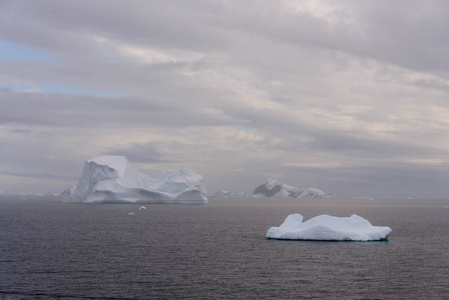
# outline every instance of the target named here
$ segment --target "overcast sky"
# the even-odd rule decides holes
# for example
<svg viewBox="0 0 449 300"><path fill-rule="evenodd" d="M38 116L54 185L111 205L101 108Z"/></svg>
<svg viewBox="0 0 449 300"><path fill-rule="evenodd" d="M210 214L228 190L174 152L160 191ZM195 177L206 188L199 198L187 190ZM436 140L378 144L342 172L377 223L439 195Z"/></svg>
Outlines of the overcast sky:
<svg viewBox="0 0 449 300"><path fill-rule="evenodd" d="M300 188L313 187L342 196L449 197L449 1L390 1L272 1L196 1L38 1L2 0L0 4L0 188L4 193L39 192L59 192L77 182L86 159L104 155L125 155L136 168L154 177L166 169L190 168L202 175L208 190L227 190L251 192L269 177Z"/></svg>

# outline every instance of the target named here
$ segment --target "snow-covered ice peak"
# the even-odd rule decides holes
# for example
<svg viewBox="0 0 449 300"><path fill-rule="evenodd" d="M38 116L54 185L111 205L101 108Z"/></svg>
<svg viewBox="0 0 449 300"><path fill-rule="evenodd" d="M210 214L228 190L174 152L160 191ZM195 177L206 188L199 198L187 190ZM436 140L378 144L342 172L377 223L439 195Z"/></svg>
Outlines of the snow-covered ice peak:
<svg viewBox="0 0 449 300"><path fill-rule="evenodd" d="M74 192L63 199L67 202L102 203L208 203L208 201L205 195L205 189L202 176L189 169L183 169L175 171L170 170L165 172L158 178L153 178L140 172L132 166L124 156L105 156L90 159L85 162L83 171L76 188Z"/></svg>
<svg viewBox="0 0 449 300"><path fill-rule="evenodd" d="M272 189L277 186L281 185L282 184L278 181L272 178L268 178L265 183L266 188L268 189Z"/></svg>
<svg viewBox="0 0 449 300"><path fill-rule="evenodd" d="M326 215L320 215L303 222L303 216L299 214L290 214L279 227L273 227L269 228L266 234L266 238L276 239L299 240L315 240L338 241L378 241L387 240L390 233L392 231L390 227L374 226L367 220L355 214L349 217L338 217Z"/></svg>
<svg viewBox="0 0 449 300"><path fill-rule="evenodd" d="M288 198L320 198L331 197L332 195L326 193L316 188L310 188L302 189L283 184L274 179L268 179L265 183L259 186L254 190L253 195L257 197L265 197Z"/></svg>
<svg viewBox="0 0 449 300"><path fill-rule="evenodd" d="M114 170L118 173L118 176L122 177L124 176L129 163L125 156L104 156L102 157L98 157L91 159L87 160L87 162L91 163L95 163L95 164L108 167Z"/></svg>

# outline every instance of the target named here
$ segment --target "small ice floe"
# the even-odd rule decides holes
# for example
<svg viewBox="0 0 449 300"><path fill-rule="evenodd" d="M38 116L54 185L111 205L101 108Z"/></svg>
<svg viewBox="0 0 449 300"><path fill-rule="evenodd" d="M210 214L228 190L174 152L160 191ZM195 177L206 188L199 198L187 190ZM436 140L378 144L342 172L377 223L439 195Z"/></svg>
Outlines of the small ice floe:
<svg viewBox="0 0 449 300"><path fill-rule="evenodd" d="M128 213L128 215L135 215L133 214L135 213L132 212Z"/></svg>
<svg viewBox="0 0 449 300"><path fill-rule="evenodd" d="M142 206L138 209L141 210L145 210L148 209L144 206Z"/></svg>
<svg viewBox="0 0 449 300"><path fill-rule="evenodd" d="M272 239L301 240L332 241L378 241L387 240L390 232L392 231L390 227L372 226L369 221L355 214L349 217L342 218L326 215L321 215L303 222L303 216L299 214L290 214L285 220L283 224L278 227L272 227L267 230L266 237Z"/></svg>
<svg viewBox="0 0 449 300"><path fill-rule="evenodd" d="M444 206L444 208L449 208L449 206Z"/></svg>

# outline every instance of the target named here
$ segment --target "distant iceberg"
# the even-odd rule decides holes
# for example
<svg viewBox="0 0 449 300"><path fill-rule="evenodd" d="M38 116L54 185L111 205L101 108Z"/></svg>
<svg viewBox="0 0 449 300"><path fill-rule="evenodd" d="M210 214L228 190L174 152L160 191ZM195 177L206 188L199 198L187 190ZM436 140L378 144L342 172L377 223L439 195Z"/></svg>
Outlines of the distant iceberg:
<svg viewBox="0 0 449 300"><path fill-rule="evenodd" d="M265 183L255 188L253 195L255 197L263 197L286 198L328 198L333 196L332 194L328 194L319 189L315 188L308 188L302 189L283 184L273 179L267 179Z"/></svg>
<svg viewBox="0 0 449 300"><path fill-rule="evenodd" d="M205 195L205 189L202 176L191 170L186 168L175 171L170 170L165 172L158 178L153 178L136 170L124 156L104 156L85 161L83 172L76 188L73 192L67 193L63 201L68 202L97 203L180 203L197 204L208 203L208 199Z"/></svg>
<svg viewBox="0 0 449 300"><path fill-rule="evenodd" d="M343 218L326 215L319 215L303 223L303 216L299 214L290 214L285 220L283 224L278 227L273 227L269 228L266 234L266 238L274 239L293 240L307 240L330 241L380 241L387 240L390 233L392 231L390 227L372 226L369 221L355 214L349 217L343 217Z"/></svg>

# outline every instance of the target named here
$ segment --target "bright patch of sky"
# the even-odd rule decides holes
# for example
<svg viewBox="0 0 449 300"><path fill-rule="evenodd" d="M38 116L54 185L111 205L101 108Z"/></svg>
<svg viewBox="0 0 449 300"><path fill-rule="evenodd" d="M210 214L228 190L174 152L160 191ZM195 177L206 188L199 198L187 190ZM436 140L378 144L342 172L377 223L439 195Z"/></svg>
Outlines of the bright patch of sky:
<svg viewBox="0 0 449 300"><path fill-rule="evenodd" d="M57 64L57 55L51 52L37 49L27 46L17 44L3 41L0 41L0 60L12 61L35 62L40 62L50 64Z"/></svg>
<svg viewBox="0 0 449 300"><path fill-rule="evenodd" d="M0 86L0 88L7 88L18 91L29 91L40 92L41 90L35 87L31 86L27 84L15 83L1 83Z"/></svg>
<svg viewBox="0 0 449 300"><path fill-rule="evenodd" d="M100 97L123 97L127 95L123 93L113 93L105 91L97 90L92 90L76 87L65 86L47 83L38 83L30 85L29 84L13 83L1 83L0 87L13 89L19 91L35 92L52 93L56 93L78 95L86 95Z"/></svg>
<svg viewBox="0 0 449 300"><path fill-rule="evenodd" d="M105 91L96 90L82 89L84 88L74 87L64 86L53 84L43 83L38 84L41 88L43 92L50 93L76 94L81 94L102 97L120 97L125 96L125 94L119 93L113 93Z"/></svg>

